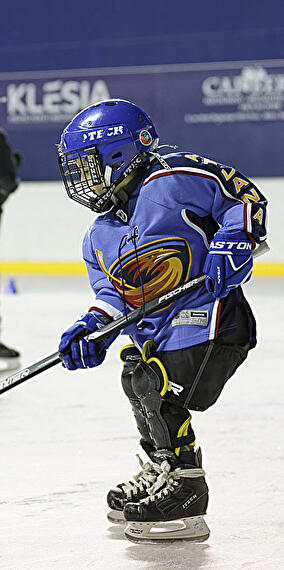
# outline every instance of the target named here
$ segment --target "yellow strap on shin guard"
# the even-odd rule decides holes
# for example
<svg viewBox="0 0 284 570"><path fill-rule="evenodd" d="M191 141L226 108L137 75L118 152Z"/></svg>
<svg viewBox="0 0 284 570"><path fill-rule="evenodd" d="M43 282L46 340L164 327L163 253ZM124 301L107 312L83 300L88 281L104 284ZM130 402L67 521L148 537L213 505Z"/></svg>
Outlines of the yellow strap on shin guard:
<svg viewBox="0 0 284 570"><path fill-rule="evenodd" d="M127 344L129 345L125 345L120 351L120 360L123 362L125 362L127 358L131 357L132 356L140 356L140 353L137 347L133 344Z"/></svg>
<svg viewBox="0 0 284 570"><path fill-rule="evenodd" d="M188 433L188 431L192 418L191 414L189 414L189 417L185 420L181 426L178 431L177 437L180 438L178 437L186 436ZM180 454L180 447L176 447L178 448L175 448L175 453L178 457ZM191 443L190 443L188 447L194 448L195 442L195 441Z"/></svg>
<svg viewBox="0 0 284 570"><path fill-rule="evenodd" d="M146 363L150 365L152 364L152 368L156 371L161 379L162 379L163 383L160 393L161 397L163 397L167 391L168 387L168 377L167 372L164 366L160 360L156 356L152 356L155 352L157 345L153 340L148 340L144 342L142 350L142 358Z"/></svg>

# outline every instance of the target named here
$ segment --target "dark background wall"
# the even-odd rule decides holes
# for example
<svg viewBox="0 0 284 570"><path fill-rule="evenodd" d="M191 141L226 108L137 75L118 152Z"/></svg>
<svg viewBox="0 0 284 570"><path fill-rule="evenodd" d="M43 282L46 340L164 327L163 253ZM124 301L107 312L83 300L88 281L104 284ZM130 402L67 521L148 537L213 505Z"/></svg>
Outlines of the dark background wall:
<svg viewBox="0 0 284 570"><path fill-rule="evenodd" d="M52 2L45 0L31 0L27 2L15 0L12 4L6 3L1 4L0 71L10 71L83 68L170 63L279 58L283 56L284 36L284 4L282 0L241 0L234 2L223 0L196 2L189 0L135 0L96 0Z"/></svg>
<svg viewBox="0 0 284 570"><path fill-rule="evenodd" d="M252 61L256 63L264 60L280 60L284 55L284 4L282 0L240 0L236 4L227 0L195 2L183 0L145 0L141 2L126 0L119 1L49 2L42 0L24 2L17 0L11 4L1 4L0 57L0 84L3 78L3 90L0 94L0 122L8 132L12 143L26 156L21 172L24 179L58 178L54 146L64 125L64 120L41 123L13 122L8 118L5 102L7 83L15 80L29 82L34 78L25 72L52 70L63 70L208 62ZM192 126L188 134L191 147L197 145L199 152L214 154L217 138L227 139L225 145L216 144L222 160L230 162L235 155L239 167L254 175L284 175L283 166L279 167L275 137L282 146L281 134L283 121L280 116L270 122L254 119L251 143L256 140L261 157L255 159L252 167L238 147L250 139L250 119L237 126L233 123L222 125L212 122L208 125ZM158 75L145 76L145 86L139 85L139 91L129 90L139 104L146 102L146 109L157 120L160 131L168 140L173 130L166 127L167 109L157 113L157 104L162 96L167 100L167 92L157 94L157 84L164 79L164 71ZM112 91L109 95L127 98L128 89L127 79L123 90L123 77L118 92ZM190 102L191 71L188 71L187 84L183 83L184 97ZM267 154L271 144L276 146L272 149L269 168L263 168L263 154ZM184 145L186 136L182 126L180 139L175 131L175 141ZM170 124L174 125L174 95L172 95ZM153 98L141 97L141 88L146 93L149 86ZM61 73L56 73L53 80L62 79ZM32 160L37 152L40 160ZM278 112L282 99L278 97ZM232 142L228 153L228 140ZM11 75L16 72L26 75ZM242 75L241 66L237 74ZM41 169L38 164L45 162Z"/></svg>

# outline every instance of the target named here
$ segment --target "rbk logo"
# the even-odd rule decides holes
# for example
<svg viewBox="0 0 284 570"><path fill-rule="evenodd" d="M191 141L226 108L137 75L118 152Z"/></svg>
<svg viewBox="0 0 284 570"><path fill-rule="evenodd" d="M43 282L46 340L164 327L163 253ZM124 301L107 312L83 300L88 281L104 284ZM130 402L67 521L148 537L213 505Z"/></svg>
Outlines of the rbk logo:
<svg viewBox="0 0 284 570"><path fill-rule="evenodd" d="M173 382L169 381L168 384L168 391L171 391L175 394L173 395L179 396L179 395L184 389L184 387Z"/></svg>

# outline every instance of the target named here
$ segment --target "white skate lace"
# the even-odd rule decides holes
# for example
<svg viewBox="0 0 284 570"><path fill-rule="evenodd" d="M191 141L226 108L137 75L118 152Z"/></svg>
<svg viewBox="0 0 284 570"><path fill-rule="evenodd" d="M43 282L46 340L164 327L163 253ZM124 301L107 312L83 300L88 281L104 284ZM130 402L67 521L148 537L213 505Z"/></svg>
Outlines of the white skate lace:
<svg viewBox="0 0 284 570"><path fill-rule="evenodd" d="M138 494L138 492L142 492L149 489L156 482L157 476L156 465L152 464L148 462L144 463L138 453L137 457L141 467L141 471L137 475L133 477L134 481L130 481L121 485L120 487L126 495L128 499Z"/></svg>
<svg viewBox="0 0 284 570"><path fill-rule="evenodd" d="M179 483L180 478L184 477L187 478L195 478L205 476L205 471L201 468L195 468L187 469L177 468L171 471L171 466L167 461L163 461L161 465L153 464L154 469L159 473L158 477L154 483L151 487L147 489L149 496L140 501L148 505L150 501L154 501L167 495L174 490L174 489Z"/></svg>

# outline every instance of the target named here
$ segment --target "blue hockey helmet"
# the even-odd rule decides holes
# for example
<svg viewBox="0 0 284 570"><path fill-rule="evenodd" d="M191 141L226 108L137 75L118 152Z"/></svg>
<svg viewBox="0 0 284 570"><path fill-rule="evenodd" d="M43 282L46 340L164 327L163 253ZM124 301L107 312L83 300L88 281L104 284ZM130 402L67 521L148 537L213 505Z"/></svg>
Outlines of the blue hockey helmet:
<svg viewBox="0 0 284 570"><path fill-rule="evenodd" d="M59 146L59 165L62 177L69 197L96 212L100 213L109 210L117 201L114 191L122 181L149 159L150 153L157 147L159 139L153 122L145 112L133 103L118 99L109 99L90 106L76 115L63 131Z"/></svg>

